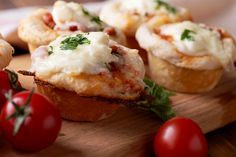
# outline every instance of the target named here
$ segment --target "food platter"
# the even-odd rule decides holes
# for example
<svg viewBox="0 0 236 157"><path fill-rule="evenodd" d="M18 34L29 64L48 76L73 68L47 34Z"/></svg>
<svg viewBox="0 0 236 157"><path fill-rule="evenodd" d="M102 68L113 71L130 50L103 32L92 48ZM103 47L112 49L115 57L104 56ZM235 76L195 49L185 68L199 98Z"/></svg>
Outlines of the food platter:
<svg viewBox="0 0 236 157"><path fill-rule="evenodd" d="M34 154L34 156L86 156L131 156L149 156L153 155L152 143L153 137L158 128L162 125L163 121L155 116L153 113L135 108L129 108L122 105L117 112L112 116L110 118L95 122L76 122L63 120L62 129L55 143L43 150ZM191 119L197 123L205 134L222 127L232 122L236 121L236 116L234 112L236 108L236 97L235 99L236 91L236 74L234 73L225 72L220 81L214 89L209 92L206 92L202 94L193 94L175 93L175 95L171 97L172 106L177 116L183 116ZM15 71L24 70L28 70L31 66L31 59L29 54L25 54L23 55L16 55L7 68ZM33 154L28 154L14 150L11 146L4 141L0 141L0 151L7 156L30 156ZM19 74L19 80L24 88L29 89L29 90L36 87L32 77L23 76ZM84 16L90 16L94 19L93 15L91 15L85 10L83 10ZM149 78L148 65L146 65L147 75ZM52 54L46 51L48 56ZM32 45L36 48L38 44ZM107 68L109 72L113 72L108 68ZM54 26L49 29L53 30ZM111 46L112 51L110 54L114 52ZM189 41L194 41L193 38ZM91 43L87 38L89 44Z"/></svg>

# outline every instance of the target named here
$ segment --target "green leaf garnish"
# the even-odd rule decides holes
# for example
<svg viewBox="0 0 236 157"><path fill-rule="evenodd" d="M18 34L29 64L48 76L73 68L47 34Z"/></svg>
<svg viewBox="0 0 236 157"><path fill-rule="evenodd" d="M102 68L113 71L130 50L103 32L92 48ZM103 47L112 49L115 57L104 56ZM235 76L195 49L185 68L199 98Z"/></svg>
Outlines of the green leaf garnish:
<svg viewBox="0 0 236 157"><path fill-rule="evenodd" d="M104 21L100 21L102 20L98 17L100 16L93 15L90 13L89 12L89 11L84 8L82 8L82 12L85 13L83 14L90 17L90 21L93 22L97 23L98 25L102 26L103 22Z"/></svg>
<svg viewBox="0 0 236 157"><path fill-rule="evenodd" d="M51 55L53 52L53 46L49 46L48 55Z"/></svg>
<svg viewBox="0 0 236 157"><path fill-rule="evenodd" d="M78 45L89 44L92 42L89 40L81 34L77 34L76 36L72 37L68 37L61 42L60 44L61 44L60 46L61 50L72 50L76 49Z"/></svg>
<svg viewBox="0 0 236 157"><path fill-rule="evenodd" d="M154 113L164 121L176 116L174 110L173 110L171 105L171 101L168 97L173 96L173 93L166 91L163 87L159 86L152 81L146 78L145 77L144 81L146 85L145 90L145 96L139 101L135 104L136 107L144 109L147 109L153 112Z"/></svg>
<svg viewBox="0 0 236 157"><path fill-rule="evenodd" d="M168 11L172 13L176 13L177 11L177 9L173 7L169 4L161 0L156 0L154 1L158 4L157 5L156 9L160 9L160 7L165 7Z"/></svg>
<svg viewBox="0 0 236 157"><path fill-rule="evenodd" d="M85 15L90 15L89 11L88 11L84 8L82 6L82 11L84 14Z"/></svg>
<svg viewBox="0 0 236 157"><path fill-rule="evenodd" d="M98 16L92 16L91 19L91 21L97 23L99 25L103 24L102 23L102 22Z"/></svg>
<svg viewBox="0 0 236 157"><path fill-rule="evenodd" d="M188 29L185 29L181 35L181 40L186 40L186 39L190 41L194 41L194 37L190 34L195 34L197 33L193 31Z"/></svg>

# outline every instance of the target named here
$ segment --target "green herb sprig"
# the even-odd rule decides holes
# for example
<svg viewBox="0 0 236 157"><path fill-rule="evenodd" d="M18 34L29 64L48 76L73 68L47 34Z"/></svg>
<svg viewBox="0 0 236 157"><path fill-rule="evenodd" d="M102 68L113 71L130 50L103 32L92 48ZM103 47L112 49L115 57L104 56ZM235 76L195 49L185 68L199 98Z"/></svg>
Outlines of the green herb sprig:
<svg viewBox="0 0 236 157"><path fill-rule="evenodd" d="M144 81L146 85L145 90L146 93L145 94L143 98L134 105L137 107L143 109L149 110L156 114L159 117L164 121L176 116L176 115L171 105L171 101L169 97L174 95L173 93L166 91L163 87L159 86L149 79L145 78Z"/></svg>
<svg viewBox="0 0 236 157"><path fill-rule="evenodd" d="M162 8L162 6L166 8L169 12L174 13L178 12L177 11L177 9L173 7L169 4L168 3L161 0L156 0L154 1L158 4L157 5L156 9L160 9L161 6Z"/></svg>
<svg viewBox="0 0 236 157"><path fill-rule="evenodd" d="M100 16L93 15L90 13L89 12L89 11L84 8L82 8L82 12L85 13L83 14L90 17L90 21L93 22L94 22L101 26L103 25L103 23L99 17Z"/></svg>
<svg viewBox="0 0 236 157"><path fill-rule="evenodd" d="M53 52L53 46L49 46L48 53L48 55L51 55Z"/></svg>
<svg viewBox="0 0 236 157"><path fill-rule="evenodd" d="M193 31L188 29L185 29L181 35L181 40L185 40L194 41L195 40L193 36L192 35L197 33Z"/></svg>
<svg viewBox="0 0 236 157"><path fill-rule="evenodd" d="M89 44L92 42L81 34L77 34L76 36L72 37L68 37L61 42L60 45L61 43L60 48L62 50L72 50L76 49L78 45Z"/></svg>

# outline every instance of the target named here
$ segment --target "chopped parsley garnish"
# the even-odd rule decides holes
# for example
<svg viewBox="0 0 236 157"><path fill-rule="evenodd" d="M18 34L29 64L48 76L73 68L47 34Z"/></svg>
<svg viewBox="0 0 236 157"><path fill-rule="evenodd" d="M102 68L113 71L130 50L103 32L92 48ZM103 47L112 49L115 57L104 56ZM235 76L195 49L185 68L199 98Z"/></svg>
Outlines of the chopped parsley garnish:
<svg viewBox="0 0 236 157"><path fill-rule="evenodd" d="M151 80L145 78L144 81L146 85L145 90L145 96L139 101L135 104L135 106L140 108L147 109L153 112L154 113L164 121L176 116L174 111L172 108L171 103L170 96L173 96L173 93L166 91L163 87L159 86Z"/></svg>
<svg viewBox="0 0 236 157"><path fill-rule="evenodd" d="M53 52L53 46L49 46L48 55L51 55Z"/></svg>
<svg viewBox="0 0 236 157"><path fill-rule="evenodd" d="M97 23L99 25L103 24L102 23L101 19L97 16L92 16L91 19L91 21Z"/></svg>
<svg viewBox="0 0 236 157"><path fill-rule="evenodd" d="M88 11L84 8L82 8L83 13L86 15L90 15Z"/></svg>
<svg viewBox="0 0 236 157"><path fill-rule="evenodd" d="M188 29L186 29L183 32L181 36L181 40L189 40L189 41L194 41L194 37L192 36L193 34L196 34L196 32L193 31ZM192 34L192 35L191 35Z"/></svg>
<svg viewBox="0 0 236 157"><path fill-rule="evenodd" d="M161 6L162 8L162 6L166 8L169 12L174 13L178 12L177 11L177 9L173 7L169 4L168 3L161 0L155 0L156 4L157 2L157 7L155 8L160 9Z"/></svg>
<svg viewBox="0 0 236 157"><path fill-rule="evenodd" d="M60 48L63 50L72 50L76 49L78 45L89 44L92 42L89 40L81 34L77 34L76 36L72 37L68 37L62 41L61 41L60 45L61 43Z"/></svg>
<svg viewBox="0 0 236 157"><path fill-rule="evenodd" d="M99 17L100 16L96 16L89 13L89 11L84 8L82 8L82 12L85 13L83 14L90 17L90 21L93 22L97 23L98 25L102 25L102 23L103 23Z"/></svg>

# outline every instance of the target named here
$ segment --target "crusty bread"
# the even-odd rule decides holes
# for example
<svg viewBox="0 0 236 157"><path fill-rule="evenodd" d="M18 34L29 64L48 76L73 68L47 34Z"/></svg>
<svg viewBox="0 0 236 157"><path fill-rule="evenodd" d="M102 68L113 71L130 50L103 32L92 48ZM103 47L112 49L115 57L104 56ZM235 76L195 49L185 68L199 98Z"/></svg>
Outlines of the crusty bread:
<svg viewBox="0 0 236 157"><path fill-rule="evenodd" d="M49 43L53 40L58 36L58 33L45 24L42 17L49 12L48 10L44 9L37 9L33 14L22 20L18 28L18 35L22 40L26 42L30 45L34 45L35 46L34 47L42 45L45 45ZM32 48L33 46L32 46L28 48L30 48L30 53L31 51L36 48Z"/></svg>
<svg viewBox="0 0 236 157"><path fill-rule="evenodd" d="M173 91L191 93L198 93L205 92L209 91L214 88L220 79L223 73L223 68L221 68L213 70L196 70L178 67L168 62L153 55L152 53L148 53L150 75L153 81L154 81L158 84L165 87L166 88Z"/></svg>
<svg viewBox="0 0 236 157"><path fill-rule="evenodd" d="M58 108L61 114L62 118L69 120L76 121L96 121L104 119L110 116L117 111L117 110L120 106L119 101L106 100L105 98L85 97L79 96L74 92L69 91L62 89L60 89L46 82L36 79L35 80L35 81L37 85L37 90L44 95L46 95Z"/></svg>

